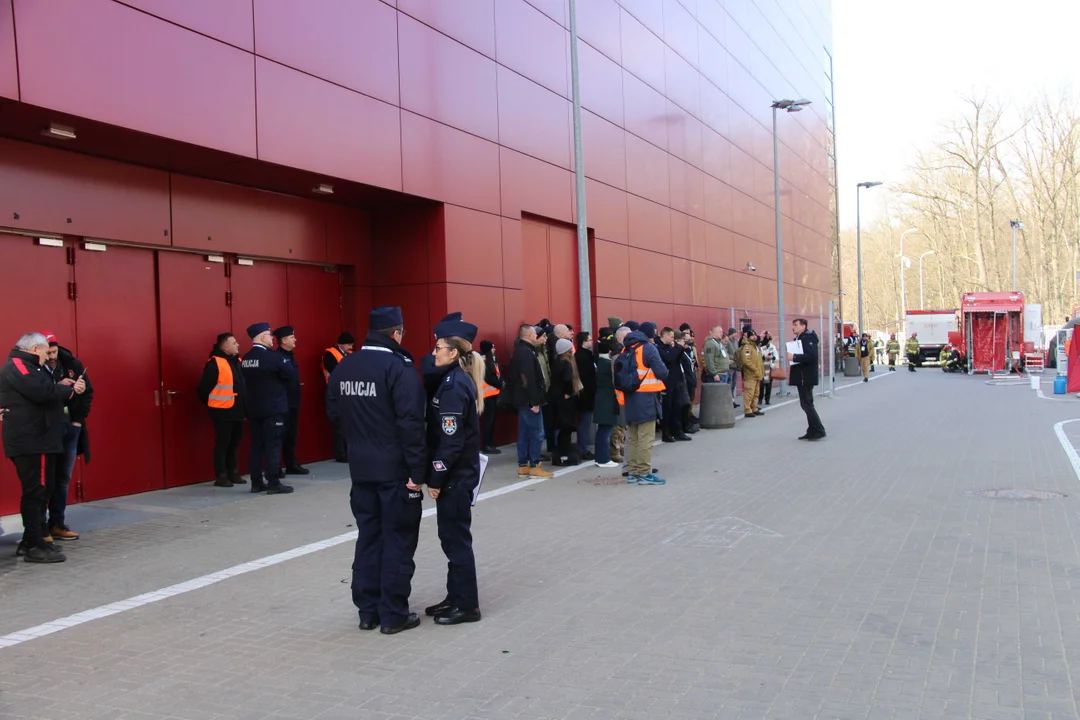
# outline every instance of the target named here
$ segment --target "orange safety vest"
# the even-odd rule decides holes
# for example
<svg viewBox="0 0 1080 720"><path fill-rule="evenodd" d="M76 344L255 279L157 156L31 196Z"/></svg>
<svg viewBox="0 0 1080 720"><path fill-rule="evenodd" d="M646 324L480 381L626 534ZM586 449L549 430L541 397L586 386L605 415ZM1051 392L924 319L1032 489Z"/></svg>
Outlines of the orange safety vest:
<svg viewBox="0 0 1080 720"><path fill-rule="evenodd" d="M344 355L336 345L324 350L334 356L339 364L342 360ZM328 382L330 374L323 366L324 381Z"/></svg>
<svg viewBox="0 0 1080 720"><path fill-rule="evenodd" d="M218 376L217 381L208 398L208 407L218 409L228 409L234 406L236 395L234 391L232 368L225 358L214 356L218 369Z"/></svg>
<svg viewBox="0 0 1080 720"><path fill-rule="evenodd" d="M643 358L643 350L644 344L639 344L635 350L635 358L640 384L637 392L663 392L665 389L664 383L656 378L652 370L645 365ZM616 389L616 400L620 406L625 406L625 401L624 392Z"/></svg>
<svg viewBox="0 0 1080 720"><path fill-rule="evenodd" d="M485 399L489 397L497 396L500 394L500 390L492 386L485 382L482 383L482 394ZM501 377L501 373L498 365L495 366L495 372L497 377Z"/></svg>

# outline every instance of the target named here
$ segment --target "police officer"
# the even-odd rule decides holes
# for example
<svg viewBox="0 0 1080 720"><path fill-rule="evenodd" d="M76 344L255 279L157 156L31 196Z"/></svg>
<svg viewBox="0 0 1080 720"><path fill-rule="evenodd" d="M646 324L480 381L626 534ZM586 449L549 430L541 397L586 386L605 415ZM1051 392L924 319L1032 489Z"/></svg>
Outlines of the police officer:
<svg viewBox="0 0 1080 720"><path fill-rule="evenodd" d="M241 364L248 395L247 407L252 439L250 470L253 494L265 491L268 495L292 493L293 487L281 483L280 462L285 423L288 413L288 386L293 377L283 357L272 349L274 336L267 322L250 325L246 330L254 345L244 357Z"/></svg>
<svg viewBox="0 0 1080 720"><path fill-rule="evenodd" d="M380 625L383 634L394 634L419 626L420 618L408 608L422 509L422 489L428 466L424 438L425 392L411 356L400 344L404 336L401 308L384 306L370 311L370 330L360 350L344 357L329 376L326 400L327 413L332 422L339 424L346 441L351 480L350 504L358 530L352 574L352 598L358 610L361 630L372 630Z"/></svg>
<svg viewBox="0 0 1080 720"><path fill-rule="evenodd" d="M278 328L273 333L278 343L277 353L281 355L290 374L287 390L287 398L288 410L285 421L282 449L285 471L285 475L307 475L311 472L300 465L296 458L295 451L297 442L299 425L299 412L301 401L301 385L299 369L294 352L297 342L293 327L287 325Z"/></svg>
<svg viewBox="0 0 1080 720"><path fill-rule="evenodd" d="M435 326L435 345L432 353L433 363L425 363L425 382L430 398L427 409L427 432L429 467L427 478L430 496L437 501L438 534L448 562L446 599L425 609L426 614L435 617L436 624L451 625L481 620L471 532L471 506L480 481L480 435L479 418L483 404L482 390L485 364L482 357L471 348L477 334L477 327L461 320L457 312Z"/></svg>
<svg viewBox="0 0 1080 720"><path fill-rule="evenodd" d="M336 344L326 349L324 353L322 363L324 379L328 383L330 375L344 357L353 351L355 340L352 334L348 332L344 332L339 335ZM347 462L347 448L339 425L335 423L333 427L333 445L335 461L341 463Z"/></svg>

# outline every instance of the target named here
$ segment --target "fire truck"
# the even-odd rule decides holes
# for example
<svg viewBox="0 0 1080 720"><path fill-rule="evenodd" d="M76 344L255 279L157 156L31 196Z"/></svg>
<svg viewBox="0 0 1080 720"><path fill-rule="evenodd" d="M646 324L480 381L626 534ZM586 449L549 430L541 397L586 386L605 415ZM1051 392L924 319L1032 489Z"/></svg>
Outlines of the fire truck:
<svg viewBox="0 0 1080 720"><path fill-rule="evenodd" d="M1021 367L1024 350L1024 296L1022 292L978 292L962 294L960 327L962 351L966 357L968 373L1008 373Z"/></svg>
<svg viewBox="0 0 1080 720"><path fill-rule="evenodd" d="M944 310L906 310L904 335L900 340L902 348L905 339L910 337L912 333L917 333L917 338L920 343L920 353L919 364L929 361L934 362L938 361L941 351L950 341L950 333L957 331L957 309L946 309Z"/></svg>

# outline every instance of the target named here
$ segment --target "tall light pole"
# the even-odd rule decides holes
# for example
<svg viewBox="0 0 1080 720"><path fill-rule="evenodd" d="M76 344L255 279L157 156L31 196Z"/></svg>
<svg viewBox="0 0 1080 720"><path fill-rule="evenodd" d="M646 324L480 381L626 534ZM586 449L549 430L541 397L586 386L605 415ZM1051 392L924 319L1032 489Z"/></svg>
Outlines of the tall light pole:
<svg viewBox="0 0 1080 720"><path fill-rule="evenodd" d="M1012 285L1011 290L1015 292L1018 288L1017 273L1017 230L1023 230L1023 223L1018 219L1010 220L1010 226L1012 229Z"/></svg>
<svg viewBox="0 0 1080 720"><path fill-rule="evenodd" d="M863 281L861 247L861 216L860 193L861 189L874 187L883 184L879 181L866 181L857 184L857 269L859 333L866 332L864 322Z"/></svg>
<svg viewBox="0 0 1080 720"><path fill-rule="evenodd" d="M782 338L785 331L784 324L783 250L782 241L778 146L777 119L777 110L785 110L790 113L799 112L812 102L805 98L796 100L785 99L772 102L774 166L774 194L777 271L778 333ZM780 380L777 394L784 397L786 389L786 381Z"/></svg>
<svg viewBox="0 0 1080 720"><path fill-rule="evenodd" d="M937 252L934 250L928 250L920 255L919 260L919 281L920 303L920 310L924 309L923 280L923 258Z"/></svg>
<svg viewBox="0 0 1080 720"><path fill-rule="evenodd" d="M900 260L901 301L900 308L901 316L898 324L902 336L904 336L906 329L904 323L906 320L906 300L904 278L905 261L910 262L903 254L903 244L905 236L912 232L918 232L918 228L911 228L901 233L899 245L900 245L900 253L898 256Z"/></svg>
<svg viewBox="0 0 1080 720"><path fill-rule="evenodd" d="M581 327L583 331L592 331L591 293L587 227L585 182L582 141L581 106L579 83L578 42L575 0L569 0L569 21L571 60L571 70L576 203L577 219L577 245L579 284L579 303Z"/></svg>

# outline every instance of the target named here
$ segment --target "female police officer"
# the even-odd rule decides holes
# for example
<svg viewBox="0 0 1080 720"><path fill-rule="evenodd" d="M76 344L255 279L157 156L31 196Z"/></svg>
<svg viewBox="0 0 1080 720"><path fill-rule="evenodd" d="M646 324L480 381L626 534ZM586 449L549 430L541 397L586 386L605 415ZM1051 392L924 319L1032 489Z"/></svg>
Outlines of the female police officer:
<svg viewBox="0 0 1080 720"><path fill-rule="evenodd" d="M481 620L471 532L471 509L474 491L480 483L479 453L480 443L479 415L483 406L481 391L484 368L483 359L471 349L477 333L476 326L460 320L460 313L449 316L435 326L434 363L425 363L425 383L430 397L426 415L428 450L430 464L427 481L430 496L437 501L438 532L443 550L448 560L447 595L443 601L426 609L427 614L434 617L437 624L450 625Z"/></svg>

